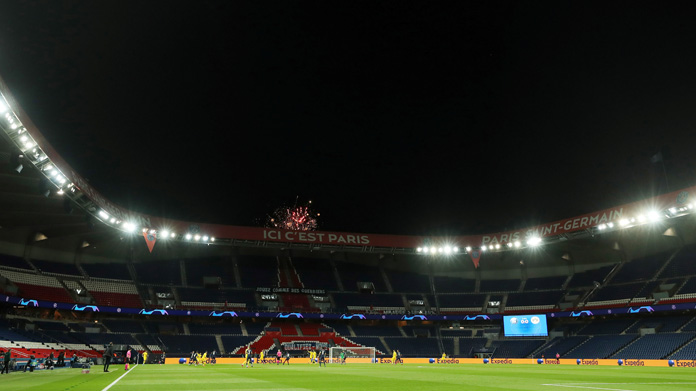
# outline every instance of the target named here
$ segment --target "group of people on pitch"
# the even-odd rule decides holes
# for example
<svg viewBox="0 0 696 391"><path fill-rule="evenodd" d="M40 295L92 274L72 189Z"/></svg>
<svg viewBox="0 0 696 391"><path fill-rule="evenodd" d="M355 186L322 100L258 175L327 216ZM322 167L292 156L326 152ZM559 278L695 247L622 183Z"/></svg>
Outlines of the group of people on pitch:
<svg viewBox="0 0 696 391"><path fill-rule="evenodd" d="M400 352L398 349L394 349L393 351L392 358L392 363L394 364L401 363L403 366L403 360Z"/></svg>
<svg viewBox="0 0 696 391"><path fill-rule="evenodd" d="M216 359L217 353L214 349L208 358L208 352L200 352L192 351L189 361L189 365L194 365L196 366L201 365L212 364L216 364Z"/></svg>

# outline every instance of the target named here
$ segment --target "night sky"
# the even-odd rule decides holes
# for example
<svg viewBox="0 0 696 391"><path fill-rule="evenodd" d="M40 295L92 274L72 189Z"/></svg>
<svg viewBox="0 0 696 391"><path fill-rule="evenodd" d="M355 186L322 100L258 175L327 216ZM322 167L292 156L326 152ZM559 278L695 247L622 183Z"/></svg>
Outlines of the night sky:
<svg viewBox="0 0 696 391"><path fill-rule="evenodd" d="M112 201L137 211L183 220L259 226L277 206L310 201L321 214L320 230L405 234L468 234L517 228L585 213L696 184L696 26L689 4L676 2L398 1L6 1L0 1L0 73L35 124L68 162ZM651 156L661 151L666 165L651 163Z"/></svg>

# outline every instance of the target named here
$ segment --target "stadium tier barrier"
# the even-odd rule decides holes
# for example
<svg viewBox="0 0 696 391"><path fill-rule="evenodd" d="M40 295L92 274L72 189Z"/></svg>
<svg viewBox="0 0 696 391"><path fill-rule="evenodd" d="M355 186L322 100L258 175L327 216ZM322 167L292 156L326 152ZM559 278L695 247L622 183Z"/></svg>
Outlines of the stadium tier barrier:
<svg viewBox="0 0 696 391"><path fill-rule="evenodd" d="M581 359L579 363L577 359L545 359L539 364L540 359L532 358L502 358L498 359L466 358L402 358L405 364L453 365L470 364L493 365L570 365L578 366L582 365L587 366L635 366L658 367L669 367L672 361L675 367L696 368L696 360L655 360L629 359L622 359L620 364L618 359ZM245 360L241 357L235 357L231 358L216 358L217 364L243 364ZM353 363L366 364L370 363L370 358L348 358L347 364ZM174 364L181 365L180 362L181 357L167 357L164 364ZM377 358L375 364L392 364L391 358ZM293 363L308 363L308 358L304 357L296 357L291 359ZM187 364L188 362L188 357L184 357Z"/></svg>

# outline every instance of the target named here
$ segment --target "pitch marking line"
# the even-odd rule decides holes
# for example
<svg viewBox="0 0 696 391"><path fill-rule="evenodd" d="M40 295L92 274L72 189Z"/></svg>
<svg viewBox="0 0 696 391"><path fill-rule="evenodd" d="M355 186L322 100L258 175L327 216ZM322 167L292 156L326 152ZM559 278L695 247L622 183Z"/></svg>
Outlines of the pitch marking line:
<svg viewBox="0 0 696 391"><path fill-rule="evenodd" d="M623 391L636 391L634 390L619 389L611 388L607 388L595 387L576 385L553 384L543 384L541 385L548 386L562 387L573 388L589 389L600 390Z"/></svg>
<svg viewBox="0 0 696 391"><path fill-rule="evenodd" d="M683 385L696 384L692 382L646 382L642 383L584 383L562 384L541 384L545 386L550 386L572 388L592 389L597 390L625 391L633 391L635 390L617 389L613 388L595 387L589 385L653 385Z"/></svg>
<svg viewBox="0 0 696 391"><path fill-rule="evenodd" d="M122 375L102 390L103 391L107 391L119 381L138 366L140 364L136 364L135 366L128 371L127 371Z"/></svg>

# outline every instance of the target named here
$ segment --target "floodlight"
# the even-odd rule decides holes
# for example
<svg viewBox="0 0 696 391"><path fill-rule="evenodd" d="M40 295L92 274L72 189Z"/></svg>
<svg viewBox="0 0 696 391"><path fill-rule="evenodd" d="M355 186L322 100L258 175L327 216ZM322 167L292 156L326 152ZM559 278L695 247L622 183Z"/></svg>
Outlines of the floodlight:
<svg viewBox="0 0 696 391"><path fill-rule="evenodd" d="M469 246L467 246L466 249L467 252L470 252L471 251L471 247Z"/></svg>
<svg viewBox="0 0 696 391"><path fill-rule="evenodd" d="M427 247L426 246L423 250L423 252L427 254L428 252L429 254L429 248Z"/></svg>
<svg viewBox="0 0 696 391"><path fill-rule="evenodd" d="M169 232L165 230L161 232L161 237L166 239L167 238L169 237Z"/></svg>
<svg viewBox="0 0 696 391"><path fill-rule="evenodd" d="M98 213L101 218L102 216L102 219L109 219L109 217L108 213L102 210L101 209Z"/></svg>
<svg viewBox="0 0 696 391"><path fill-rule="evenodd" d="M155 234L156 232L156 230L154 229L152 229L148 232L151 234Z"/></svg>
<svg viewBox="0 0 696 391"><path fill-rule="evenodd" d="M11 129L15 130L13 129L17 129L18 125L14 123L13 123L10 125Z"/></svg>
<svg viewBox="0 0 696 391"><path fill-rule="evenodd" d="M24 143L28 141L28 137L25 135L24 135L20 137L20 141L23 143Z"/></svg>
<svg viewBox="0 0 696 391"><path fill-rule="evenodd" d="M144 233L148 232L147 231L147 228L143 228L142 231Z"/></svg>
<svg viewBox="0 0 696 391"><path fill-rule="evenodd" d="M4 103L0 102L0 114L5 113L8 109L8 108Z"/></svg>
<svg viewBox="0 0 696 391"><path fill-rule="evenodd" d="M495 247L496 249L500 249L500 244L496 244Z"/></svg>
<svg viewBox="0 0 696 391"><path fill-rule="evenodd" d="M135 229L136 228L134 224L129 222L123 222L122 227L128 232L133 232Z"/></svg>
<svg viewBox="0 0 696 391"><path fill-rule="evenodd" d="M637 218L638 221L642 223L643 222L647 219L646 218L644 215L638 215Z"/></svg>
<svg viewBox="0 0 696 391"><path fill-rule="evenodd" d="M628 226L627 225L631 222L627 219L622 219L619 221L619 225L622 227Z"/></svg>
<svg viewBox="0 0 696 391"><path fill-rule="evenodd" d="M176 235L173 231L170 235L171 238L175 238L176 236Z"/></svg>
<svg viewBox="0 0 696 391"><path fill-rule="evenodd" d="M445 246L444 249L444 253L446 254L450 254L451 252L451 247L449 246Z"/></svg>
<svg viewBox="0 0 696 391"><path fill-rule="evenodd" d="M431 247L431 253L436 253L437 251L438 250L434 247Z"/></svg>
<svg viewBox="0 0 696 391"><path fill-rule="evenodd" d="M610 222L608 223L607 224L608 228L613 228L614 226L615 225L611 222Z"/></svg>
<svg viewBox="0 0 696 391"><path fill-rule="evenodd" d="M486 251L487 249L487 248L484 244L481 248L481 251Z"/></svg>
<svg viewBox="0 0 696 391"><path fill-rule="evenodd" d="M515 241L514 244L515 247L519 247L521 246L521 242L519 241Z"/></svg>
<svg viewBox="0 0 696 391"><path fill-rule="evenodd" d="M458 253L459 252L459 248L455 246L455 247L452 248L452 252L454 253Z"/></svg>
<svg viewBox="0 0 696 391"><path fill-rule="evenodd" d="M192 235L190 234L186 234L185 237L186 240L190 240L192 237Z"/></svg>
<svg viewBox="0 0 696 391"><path fill-rule="evenodd" d="M533 237L529 239L528 238L527 244L531 246L536 246L540 244L541 242L541 238L537 237Z"/></svg>
<svg viewBox="0 0 696 391"><path fill-rule="evenodd" d="M202 238L203 241L208 241L209 237L206 235L205 234Z"/></svg>
<svg viewBox="0 0 696 391"><path fill-rule="evenodd" d="M662 218L661 217L660 214L656 211L650 211L648 214L648 220L653 222L658 221Z"/></svg>
<svg viewBox="0 0 696 391"><path fill-rule="evenodd" d="M211 237L210 241L213 242L215 242L215 237Z"/></svg>
<svg viewBox="0 0 696 391"><path fill-rule="evenodd" d="M43 170L46 171L50 170L54 167L50 164L48 164L44 166Z"/></svg>
<svg viewBox="0 0 696 391"><path fill-rule="evenodd" d="M194 240L197 241L201 239L201 236L197 234L195 235L194 236Z"/></svg>
<svg viewBox="0 0 696 391"><path fill-rule="evenodd" d="M688 204L687 207L688 209L692 209L693 207L693 205L692 204Z"/></svg>
<svg viewBox="0 0 696 391"><path fill-rule="evenodd" d="M415 250L419 253L420 253L424 250L420 247L419 247Z"/></svg>
<svg viewBox="0 0 696 391"><path fill-rule="evenodd" d="M600 230L603 230L607 228L606 224L601 224L596 227Z"/></svg>
<svg viewBox="0 0 696 391"><path fill-rule="evenodd" d="M112 217L110 220L110 222L113 223L111 224L116 223L116 219Z"/></svg>
<svg viewBox="0 0 696 391"><path fill-rule="evenodd" d="M669 212L673 214L676 214L677 210L677 209L673 207L669 209Z"/></svg>
<svg viewBox="0 0 696 391"><path fill-rule="evenodd" d="M59 189L57 192L58 195L63 195L64 193L63 189Z"/></svg>

